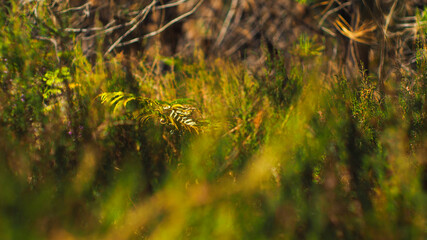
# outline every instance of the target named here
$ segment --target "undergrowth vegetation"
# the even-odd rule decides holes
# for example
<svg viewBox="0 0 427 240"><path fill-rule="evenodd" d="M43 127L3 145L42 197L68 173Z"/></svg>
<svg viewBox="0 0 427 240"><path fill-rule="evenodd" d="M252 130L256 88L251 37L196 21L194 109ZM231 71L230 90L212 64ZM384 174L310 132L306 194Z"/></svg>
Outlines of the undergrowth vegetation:
<svg viewBox="0 0 427 240"><path fill-rule="evenodd" d="M425 30L418 37L417 57L412 71L403 68L384 81L384 90L379 89L377 76L362 71L351 79L340 71L330 71L337 65L324 54L322 43L305 35L296 42L291 54L267 51L263 74L254 74L244 64L219 58L206 58L202 51L196 51L191 58L153 56L151 60L140 58L130 72L123 67L123 53L104 57L102 51L91 64L84 55L79 42L74 42L72 50L58 51L52 41L32 37L53 27L34 22L27 9L11 4L8 9L0 11L0 209L0 239L287 239L425 239L427 226L427 187L426 94L427 62ZM162 63L168 68L159 72Z"/></svg>

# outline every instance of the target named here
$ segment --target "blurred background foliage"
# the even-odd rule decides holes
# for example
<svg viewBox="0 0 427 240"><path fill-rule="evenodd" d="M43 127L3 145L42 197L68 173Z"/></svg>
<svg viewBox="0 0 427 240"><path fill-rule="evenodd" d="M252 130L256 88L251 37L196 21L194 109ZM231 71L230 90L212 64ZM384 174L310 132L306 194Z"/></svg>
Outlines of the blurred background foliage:
<svg viewBox="0 0 427 240"><path fill-rule="evenodd" d="M196 1L22 1L0 1L0 224L0 239L374 239L425 239L427 234L427 147L426 134L427 13L423 0L303 1L202 0Z"/></svg>

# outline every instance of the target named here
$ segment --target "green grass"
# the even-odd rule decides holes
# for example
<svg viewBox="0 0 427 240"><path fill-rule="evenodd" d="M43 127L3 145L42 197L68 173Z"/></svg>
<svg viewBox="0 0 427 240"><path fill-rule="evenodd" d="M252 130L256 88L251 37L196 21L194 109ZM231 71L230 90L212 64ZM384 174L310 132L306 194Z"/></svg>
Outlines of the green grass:
<svg viewBox="0 0 427 240"><path fill-rule="evenodd" d="M361 74L349 80L338 74L326 74L331 63L316 46L316 54L296 55L286 60L283 53L270 57L261 75L254 75L242 64L222 59L208 60L198 51L192 59L153 57L164 60L174 71L155 74L156 66L143 59L135 63L130 80L122 68L120 55L99 60L92 66L84 57L78 44L70 51L59 52L61 63L57 63L55 51L50 42L32 39L24 29L38 29L16 9L1 15L0 59L0 239L7 239L334 239L423 239L427 236L426 135L426 58L420 53L415 74L403 74L386 80L386 92L379 92L375 77ZM171 105L180 99L196 110L193 117L200 132L163 123L161 119L168 116L160 106ZM120 91L146 100L148 105L127 105L114 111L98 97ZM151 117L141 122L133 116L135 112ZM294 49L308 51L305 45ZM290 62L290 68L284 68L285 62Z"/></svg>

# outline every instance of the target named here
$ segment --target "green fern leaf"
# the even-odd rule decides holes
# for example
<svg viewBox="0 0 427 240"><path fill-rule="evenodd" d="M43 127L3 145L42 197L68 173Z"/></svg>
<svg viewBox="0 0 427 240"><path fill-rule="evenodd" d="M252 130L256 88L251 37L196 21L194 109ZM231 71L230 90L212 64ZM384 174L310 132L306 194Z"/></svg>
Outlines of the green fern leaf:
<svg viewBox="0 0 427 240"><path fill-rule="evenodd" d="M113 108L113 113L117 115L120 111L124 111L124 113L141 124L144 124L148 119L152 119L179 131L185 131L198 133L202 131L201 126L194 118L193 113L198 110L194 107L185 103L191 102L187 99L179 99L169 103L165 101L161 101L143 97L136 97L133 95L119 91L119 92L102 93L98 96L101 100L101 103L109 106ZM137 107L129 110L127 105L131 102L135 102Z"/></svg>

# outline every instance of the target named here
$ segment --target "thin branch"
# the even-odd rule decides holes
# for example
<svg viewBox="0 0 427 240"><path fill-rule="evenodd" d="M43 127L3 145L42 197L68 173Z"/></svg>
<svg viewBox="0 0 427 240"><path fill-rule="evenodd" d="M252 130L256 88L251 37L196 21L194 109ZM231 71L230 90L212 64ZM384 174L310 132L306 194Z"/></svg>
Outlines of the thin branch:
<svg viewBox="0 0 427 240"><path fill-rule="evenodd" d="M96 31L100 31L104 29L104 27L97 27L93 28L65 28L64 31L69 32L79 32L77 33L83 32L83 33Z"/></svg>
<svg viewBox="0 0 427 240"><path fill-rule="evenodd" d="M336 37L336 34L331 30L327 28L322 26L321 29L322 30L328 34L334 37Z"/></svg>
<svg viewBox="0 0 427 240"><path fill-rule="evenodd" d="M142 39L144 39L152 37L159 34L165 30L172 25L187 17L195 12L204 1L205 0L200 0L191 10L184 14L172 20L165 25L159 29L150 33L146 34L145 35L141 37L135 38L126 42L124 42L120 44L117 45L119 46L123 46L138 42L139 41Z"/></svg>
<svg viewBox="0 0 427 240"><path fill-rule="evenodd" d="M235 13L239 0L233 0L231 4L230 9L227 14L226 18L220 32L218 37L215 43L215 46L219 46L222 42L228 29L232 19Z"/></svg>
<svg viewBox="0 0 427 240"><path fill-rule="evenodd" d="M412 28L416 26L418 24L416 23L408 23L404 24L396 24L396 27L408 28Z"/></svg>
<svg viewBox="0 0 427 240"><path fill-rule="evenodd" d="M95 34L86 37L82 37L83 40L88 40L93 38L101 34L107 34L112 32L117 29L127 26L127 24L122 24L111 26L114 22L115 24L115 20L113 20L113 21L103 27L103 30L95 33Z"/></svg>
<svg viewBox="0 0 427 240"><path fill-rule="evenodd" d="M147 16L149 12L157 2L157 0L153 0L152 3L145 8L144 9L141 13L143 13L142 16L142 17L139 21L135 23L133 27L131 28L124 34L116 40L113 45L111 45L104 55L105 56L109 53L127 36L138 27L139 24L143 21L144 21ZM139 16L138 14L138 16L134 18L131 22Z"/></svg>
<svg viewBox="0 0 427 240"><path fill-rule="evenodd" d="M100 31L106 33L106 32L110 32L122 27L129 26L135 24L140 17L145 14L147 9L152 6L153 2L150 5L139 11L138 10L138 15L131 19L130 21L123 24L112 26L110 26L116 22L115 19L103 27L85 28L68 28L64 29L65 31L70 32L91 32ZM91 38L95 36L90 36L86 38Z"/></svg>
<svg viewBox="0 0 427 240"><path fill-rule="evenodd" d="M391 18L394 12L397 2L397 0L395 0L395 2L393 4L389 13L386 17L385 20L386 18L385 26L382 28L383 32L385 38L387 38L388 34L387 34L389 23L390 25Z"/></svg>
<svg viewBox="0 0 427 240"><path fill-rule="evenodd" d="M51 42L54 46L54 48L56 56L58 63L60 63L60 59L58 53L58 45L56 40L55 39L41 36L35 36L36 39L47 41Z"/></svg>
<svg viewBox="0 0 427 240"><path fill-rule="evenodd" d="M172 20L165 25L161 28L156 31L150 33L143 36L144 39L147 38L157 35L162 32L169 27L179 21L187 17L195 12L200 6L204 1L205 0L200 0L198 4L193 7L193 9L192 9L186 13Z"/></svg>
<svg viewBox="0 0 427 240"><path fill-rule="evenodd" d="M81 38L84 40L88 40L93 38L101 34L106 33L110 33L117 29L121 28L135 24L136 20L142 16L145 12L147 9L147 7L137 12L139 14L133 18L132 19L132 20L123 24L116 25L112 26L116 21L114 20L109 23L103 27L85 28L68 28L64 29L65 31L70 32L85 32L83 33L92 32L96 32L95 34L85 37ZM189 0L180 0L175 2L158 6L156 6L152 7L152 11L157 10L164 9L180 5L181 4L188 1ZM83 9L81 8L84 6L82 6L72 9L73 10Z"/></svg>
<svg viewBox="0 0 427 240"><path fill-rule="evenodd" d="M158 6L156 6L155 5L154 10L158 10L168 8L174 7L179 5L183 3L189 1L187 0L180 0L175 2L174 2Z"/></svg>
<svg viewBox="0 0 427 240"><path fill-rule="evenodd" d="M88 2L78 7L70 8L63 10L59 12L61 14L66 13L72 11L78 11L83 9L87 7L89 7L90 3L91 2Z"/></svg>
<svg viewBox="0 0 427 240"><path fill-rule="evenodd" d="M330 10L323 15L319 21L319 22L318 26L322 26L323 22L325 21L327 17L333 13L337 12L343 8L344 8L351 5L353 3L349 2L347 2L335 8Z"/></svg>

